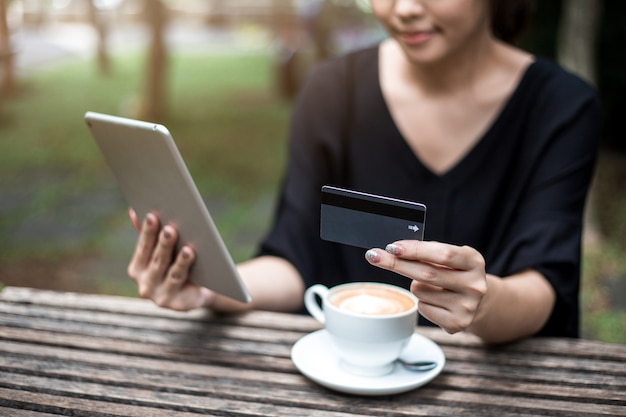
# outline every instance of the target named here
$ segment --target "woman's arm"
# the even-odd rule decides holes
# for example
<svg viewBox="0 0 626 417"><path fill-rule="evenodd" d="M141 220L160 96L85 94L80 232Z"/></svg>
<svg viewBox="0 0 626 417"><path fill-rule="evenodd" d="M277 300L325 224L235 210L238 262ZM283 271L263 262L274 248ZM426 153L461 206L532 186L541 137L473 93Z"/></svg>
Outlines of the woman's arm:
<svg viewBox="0 0 626 417"><path fill-rule="evenodd" d="M290 262L282 258L271 256L261 256L238 265L238 270L252 298L252 303L245 304L225 297L218 296L210 307L216 311L223 312L237 312L252 309L291 312L300 311L303 306L304 285L300 275Z"/></svg>
<svg viewBox="0 0 626 417"><path fill-rule="evenodd" d="M546 278L541 273L531 269L503 278L487 274L487 291L481 302L474 319L468 330L481 337L485 341L493 343L505 342L533 335L540 331L549 318L555 303L556 295L554 290Z"/></svg>

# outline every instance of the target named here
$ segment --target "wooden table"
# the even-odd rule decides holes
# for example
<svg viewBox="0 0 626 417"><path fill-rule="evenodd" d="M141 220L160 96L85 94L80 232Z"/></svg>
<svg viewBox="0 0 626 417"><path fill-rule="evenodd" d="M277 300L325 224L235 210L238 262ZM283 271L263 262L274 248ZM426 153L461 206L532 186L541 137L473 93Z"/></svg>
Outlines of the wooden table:
<svg viewBox="0 0 626 417"><path fill-rule="evenodd" d="M65 415L80 416L196 416L200 415L269 416L537 416L626 416L626 346L582 340L556 339L533 339L501 347L485 347L472 335L465 334L450 336L436 328L417 328L418 332L437 342L446 354L447 362L443 372L429 384L407 393L380 397L367 397L336 393L313 383L298 372L290 358L291 347L301 336L320 328L316 321L305 316L258 312L232 317L214 317L203 311L180 313L159 309L147 301L129 298L56 292L10 287L0 292L0 415L13 417Z"/></svg>

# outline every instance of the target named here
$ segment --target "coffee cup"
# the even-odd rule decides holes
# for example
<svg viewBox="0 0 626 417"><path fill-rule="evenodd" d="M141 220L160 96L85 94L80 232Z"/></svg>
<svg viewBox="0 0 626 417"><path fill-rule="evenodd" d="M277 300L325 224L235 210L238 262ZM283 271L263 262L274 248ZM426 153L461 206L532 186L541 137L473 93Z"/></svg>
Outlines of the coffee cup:
<svg viewBox="0 0 626 417"><path fill-rule="evenodd" d="M397 286L379 283L357 282L335 286L330 289L321 284L313 285L306 290L304 300L306 308L313 317L324 325L331 338L334 350L339 358L341 367L352 374L363 376L381 376L393 371L394 363L410 340L414 332L417 318L418 300L411 292Z"/></svg>

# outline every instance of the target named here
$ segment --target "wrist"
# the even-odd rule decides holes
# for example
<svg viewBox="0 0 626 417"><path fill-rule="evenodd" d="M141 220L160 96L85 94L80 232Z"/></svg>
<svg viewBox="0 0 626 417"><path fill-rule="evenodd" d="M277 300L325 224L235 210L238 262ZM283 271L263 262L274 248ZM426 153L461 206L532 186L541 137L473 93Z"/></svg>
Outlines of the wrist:
<svg viewBox="0 0 626 417"><path fill-rule="evenodd" d="M502 279L490 274L486 274L486 283L487 289L477 308L474 319L468 329L471 332L483 338L485 334L492 326L490 324L490 312L492 309L492 300L497 298L497 294L500 290L502 283Z"/></svg>
<svg viewBox="0 0 626 417"><path fill-rule="evenodd" d="M201 287L199 292L198 299L198 307L201 308L213 309L217 298L217 294L205 287Z"/></svg>

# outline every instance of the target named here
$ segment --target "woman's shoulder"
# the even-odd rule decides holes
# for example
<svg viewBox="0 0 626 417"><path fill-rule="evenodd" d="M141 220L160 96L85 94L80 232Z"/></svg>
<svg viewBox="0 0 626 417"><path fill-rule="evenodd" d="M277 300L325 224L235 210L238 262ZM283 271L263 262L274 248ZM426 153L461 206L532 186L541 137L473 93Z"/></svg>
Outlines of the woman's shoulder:
<svg viewBox="0 0 626 417"><path fill-rule="evenodd" d="M378 57L378 44L361 49L353 50L332 58L328 59L317 64L311 71L311 77L320 78L336 75L348 76L352 76L359 67L370 65L377 65Z"/></svg>
<svg viewBox="0 0 626 417"><path fill-rule="evenodd" d="M587 81L548 58L537 57L527 70L518 87L511 104L519 111L524 107L530 110L529 114L545 123L550 120L554 122L564 122L578 118L582 116L596 120L601 119L602 105L596 89Z"/></svg>
<svg viewBox="0 0 626 417"><path fill-rule="evenodd" d="M527 71L526 78L530 84L534 84L536 89L535 93L540 92L547 97L551 97L554 99L571 99L575 97L594 98L598 95L595 87L578 75L566 69L556 62L548 58L539 56L535 58L534 62L530 65Z"/></svg>
<svg viewBox="0 0 626 417"><path fill-rule="evenodd" d="M370 71L359 71L358 69L366 66L377 65L378 49L375 45L367 48L351 51L345 54L328 59L317 64L311 69L305 78L302 88L302 90L299 94L299 99L317 99L321 97L329 97L336 98L344 92L348 90L348 86L354 84L359 83L363 77L367 77Z"/></svg>

